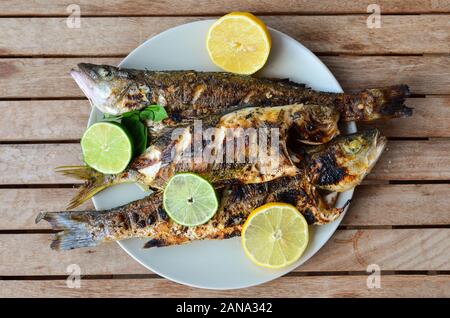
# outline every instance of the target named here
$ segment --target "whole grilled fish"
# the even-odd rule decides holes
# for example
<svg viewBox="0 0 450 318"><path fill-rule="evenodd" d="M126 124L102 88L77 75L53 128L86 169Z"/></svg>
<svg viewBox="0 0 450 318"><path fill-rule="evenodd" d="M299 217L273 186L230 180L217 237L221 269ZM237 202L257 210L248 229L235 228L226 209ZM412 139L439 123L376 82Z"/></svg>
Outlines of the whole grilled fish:
<svg viewBox="0 0 450 318"><path fill-rule="evenodd" d="M320 180L319 187L326 188L335 185L337 191L345 191L355 186L355 180L361 180L368 173L380 156L387 141L374 129L351 135L339 137L332 141L330 146L317 150L313 156L323 158L327 157L335 159L320 161L320 169L314 169L315 175L309 176L306 170L300 170L296 176L279 178L265 183L229 186L220 191L221 202L220 208L213 218L205 224L193 227L182 226L172 221L164 211L161 192L152 194L145 198L120 207L104 211L72 211L40 213L36 219L36 223L43 219L49 222L54 230L61 230L54 237L51 247L58 250L64 250L82 247L95 246L104 242L133 238L149 238L144 247L176 245L196 240L211 239L224 239L240 235L242 225L252 210L268 202L284 202L294 205L305 217L309 224L323 224L335 220L342 212L344 208L330 208L322 199L310 181ZM313 159L305 166L318 165L317 159ZM342 173L334 174L338 169L342 169ZM358 170L351 170L356 166Z"/></svg>
<svg viewBox="0 0 450 318"><path fill-rule="evenodd" d="M75 207L105 188L118 183L133 182L155 189L162 189L170 177L179 172L194 172L202 176L217 186L237 182L246 184L266 182L284 176L294 176L297 172L297 168L291 161L286 145L289 130L294 129L298 139L307 144L315 144L327 142L338 135L338 113L331 107L307 104L295 104L286 106L268 107L249 107L230 112L222 116L218 114L212 115L205 121L173 127L166 127L152 143L143 154L134 159L124 172L114 176L100 174L87 167L62 167L59 171L65 174L88 180L70 203L69 208ZM209 128L211 135L206 137Z"/></svg>
<svg viewBox="0 0 450 318"><path fill-rule="evenodd" d="M409 95L409 88L405 85L392 86L381 88L367 89L355 94L318 92L301 85L285 79L267 79L221 72L167 71L154 71L127 69L122 69L112 66L80 63L77 70L72 70L71 74L79 86L92 103L102 112L115 115L134 110L141 109L150 104L158 104L165 107L170 117L165 123L177 122L185 118L208 115L223 111L227 108L238 105L259 105L270 106L303 103L331 106L339 111L342 121L370 121L381 118L404 117L412 116L412 109L403 105L405 97Z"/></svg>

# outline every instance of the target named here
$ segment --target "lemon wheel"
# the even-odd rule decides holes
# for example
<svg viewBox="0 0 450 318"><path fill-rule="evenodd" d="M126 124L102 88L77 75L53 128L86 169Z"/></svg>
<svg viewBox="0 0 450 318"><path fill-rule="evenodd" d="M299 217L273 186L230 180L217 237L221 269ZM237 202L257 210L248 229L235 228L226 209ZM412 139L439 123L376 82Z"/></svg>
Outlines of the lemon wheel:
<svg viewBox="0 0 450 318"><path fill-rule="evenodd" d="M256 72L263 67L268 58L271 46L271 39L266 26L262 21L250 13L246 12L233 12L222 17L215 22L209 29L206 42L209 55L214 64L226 71L235 73L248 75Z"/></svg>
<svg viewBox="0 0 450 318"><path fill-rule="evenodd" d="M242 245L247 256L257 265L272 268L281 268L289 265L298 260L305 250L308 244L309 235L307 222L303 216L296 208L291 205L283 203L269 203L254 210L249 216L242 229Z"/></svg>

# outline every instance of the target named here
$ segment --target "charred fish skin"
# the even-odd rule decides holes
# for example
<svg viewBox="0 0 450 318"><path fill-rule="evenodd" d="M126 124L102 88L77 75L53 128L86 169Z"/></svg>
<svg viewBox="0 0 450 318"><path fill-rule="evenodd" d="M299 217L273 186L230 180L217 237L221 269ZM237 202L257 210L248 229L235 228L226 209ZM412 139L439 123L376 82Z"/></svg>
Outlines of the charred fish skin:
<svg viewBox="0 0 450 318"><path fill-rule="evenodd" d="M51 224L52 229L61 231L54 235L51 248L57 250L66 250L83 247L92 247L102 243L132 238L150 238L144 247L149 248L183 244L191 241L209 239L225 239L240 235L243 224L252 210L264 204L275 200L292 204L302 211L310 224L323 224L335 220L342 212L344 208L330 208L320 201L320 197L302 175L280 178L271 182L239 186L237 185L224 189L219 210L213 218L205 224L194 227L187 227L178 224L169 219L163 207L161 191L149 196L121 207L105 211L82 211L48 212L39 214L35 222L45 220Z"/></svg>
<svg viewBox="0 0 450 318"><path fill-rule="evenodd" d="M303 85L284 79L277 79L257 78L249 76L220 72L172 71L153 71L119 68L112 66L80 63L77 70L72 70L71 74L90 101L103 112L115 115L121 114L128 111L140 109L150 104L157 104L165 106L170 116L168 122L178 122L184 118L209 115L219 112L236 105L262 105L266 106L285 105L297 103L317 104L336 108L340 113L342 121L370 121L383 118L408 117L412 115L412 109L404 105L404 100L410 93L407 85L401 85L379 88L367 89L357 93L332 93L318 92L307 88Z"/></svg>
<svg viewBox="0 0 450 318"><path fill-rule="evenodd" d="M340 136L325 146L321 145L315 148L311 148L308 155L308 162L305 168L312 183L319 188L331 191L341 192L345 189L352 188L361 183L363 179L372 169L384 150L388 140L376 129L369 129L362 132L344 136Z"/></svg>
<svg viewBox="0 0 450 318"><path fill-rule="evenodd" d="M89 173L90 168L70 167L59 170L67 175L87 180L70 203L69 208L76 207L97 192L115 184L133 181L154 189L163 189L170 177L179 172L193 172L201 175L216 186L225 185L238 182L245 184L266 182L284 176L295 176L297 169L290 159L286 144L289 130L295 128L296 135L302 143L315 144L328 142L339 134L338 123L339 113L330 107L306 104L294 104L285 106L263 107L251 107L241 108L227 113L210 116L204 121L198 121L199 127L196 122L172 127L165 127L143 154L133 160L125 172L115 176L103 176L95 171ZM200 144L201 151L199 160L192 158L197 139L202 143L202 136L196 139L197 130L201 134L209 130L214 133L214 141L210 140L209 146L216 155L208 155L206 147ZM262 134L266 139L265 146L262 140ZM227 146L233 144L232 150Z"/></svg>
<svg viewBox="0 0 450 318"><path fill-rule="evenodd" d="M243 223L251 211L267 202L284 202L294 205L305 217L310 224L325 224L333 221L340 216L344 208L330 208L318 192L314 183L320 183L320 187L331 184L339 192L345 191L355 186L355 180L361 181L379 158L384 147L385 140L377 130L369 130L361 133L340 137L332 144L318 146L310 155L309 163L293 177L283 177L265 183L228 186L220 191L221 202L219 210L213 218L206 224L194 227L185 227L177 224L169 219L163 208L161 191L145 198L117 208L105 211L87 211L83 212L71 211L42 213L37 216L36 223L43 219L49 222L53 229L63 231L56 234L51 247L60 250L91 246L105 242L137 237L150 239L145 247L177 245L195 240L228 238L239 235ZM342 168L344 177L339 179L338 185L334 182L323 182L322 175L332 175L338 168ZM318 159L331 155L336 152L334 163L317 167L323 162ZM311 179L308 166L312 166L313 176Z"/></svg>

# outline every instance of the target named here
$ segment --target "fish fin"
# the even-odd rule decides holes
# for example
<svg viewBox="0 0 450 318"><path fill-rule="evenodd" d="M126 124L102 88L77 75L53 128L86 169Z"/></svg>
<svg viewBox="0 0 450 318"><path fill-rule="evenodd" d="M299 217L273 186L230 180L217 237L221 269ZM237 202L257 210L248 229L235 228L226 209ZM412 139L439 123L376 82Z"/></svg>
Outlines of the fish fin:
<svg viewBox="0 0 450 318"><path fill-rule="evenodd" d="M85 183L79 187L78 193L72 198L67 207L67 209L72 209L78 206L93 196L97 193L115 184L126 182L126 180L120 181L120 179L109 176L96 171L88 166L61 166L56 168L57 172L67 176L82 180L85 180Z"/></svg>
<svg viewBox="0 0 450 318"><path fill-rule="evenodd" d="M90 211L70 212L62 211L64 212L40 212L35 221L37 223L44 220L51 224L53 230L57 230L60 232L53 234L52 241L50 247L55 250L68 250L83 247L90 247L95 246L101 243L102 236L92 235L89 225L89 221Z"/></svg>
<svg viewBox="0 0 450 318"><path fill-rule="evenodd" d="M408 117L412 116L413 109L404 105L405 98L410 95L410 91L408 85L398 85L390 87L380 88L379 90L381 93L378 103L379 103L379 113L384 116L391 117L395 118Z"/></svg>
<svg viewBox="0 0 450 318"><path fill-rule="evenodd" d="M340 111L342 120L347 121L370 121L380 119L411 117L414 109L404 105L406 97L410 96L410 91L408 85L394 85L396 86L391 86L364 90L358 93L349 95L345 94L342 103L338 107Z"/></svg>

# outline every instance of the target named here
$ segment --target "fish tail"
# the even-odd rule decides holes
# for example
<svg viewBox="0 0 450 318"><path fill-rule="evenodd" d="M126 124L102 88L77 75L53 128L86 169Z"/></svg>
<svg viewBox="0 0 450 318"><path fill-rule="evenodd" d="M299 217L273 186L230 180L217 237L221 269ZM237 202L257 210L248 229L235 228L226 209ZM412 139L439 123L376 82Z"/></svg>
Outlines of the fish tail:
<svg viewBox="0 0 450 318"><path fill-rule="evenodd" d="M412 116L413 109L404 104L406 97L410 96L410 91L408 85L396 85L392 86L371 89L367 89L359 93L348 95L344 94L343 103L340 105L341 117L344 121L370 121L378 119L400 118Z"/></svg>
<svg viewBox="0 0 450 318"><path fill-rule="evenodd" d="M336 220L343 212L345 208L346 207L344 207L340 208L318 209L313 209L308 211L308 212L313 214L312 218L313 222L308 222L317 225L321 225L330 223ZM307 221L309 217L311 220L311 215L307 215Z"/></svg>
<svg viewBox="0 0 450 318"><path fill-rule="evenodd" d="M90 247L98 245L102 241L103 235L95 235L91 232L89 224L90 224L89 219L92 215L93 211L88 211L72 212L65 211L61 212L40 212L35 221L37 223L43 220L49 222L53 230L57 230L60 232L53 234L53 239L50 247L55 250L68 250L83 247Z"/></svg>
<svg viewBox="0 0 450 318"><path fill-rule="evenodd" d="M67 207L67 209L72 209L80 205L87 200L99 192L115 184L127 182L131 181L119 176L105 175L87 166L62 166L57 168L56 167L56 171L64 175L72 177L81 180L85 180L85 183L79 187L78 193L72 198Z"/></svg>

